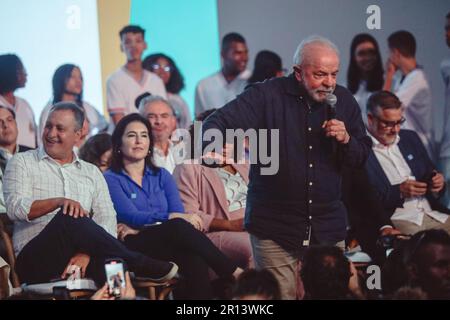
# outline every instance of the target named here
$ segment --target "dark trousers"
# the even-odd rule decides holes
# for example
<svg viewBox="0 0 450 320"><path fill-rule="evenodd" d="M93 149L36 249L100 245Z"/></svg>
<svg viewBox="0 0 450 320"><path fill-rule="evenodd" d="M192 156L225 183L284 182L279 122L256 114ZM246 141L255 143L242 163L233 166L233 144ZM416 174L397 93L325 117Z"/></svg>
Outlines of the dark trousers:
<svg viewBox="0 0 450 320"><path fill-rule="evenodd" d="M122 243L111 235L89 218L85 217L76 219L68 215L64 215L60 210L42 231L25 246L17 257L16 270L22 283L41 283L60 277L72 257L77 253L82 252L88 254L91 259L86 271L87 277L93 278L99 285L105 283L104 260L110 258L121 258L127 262L129 269L138 275L151 276L153 272L155 278L159 277L170 269L170 263L152 259L140 253L131 251Z"/></svg>
<svg viewBox="0 0 450 320"><path fill-rule="evenodd" d="M141 252L153 258L176 262L179 267L179 271L183 280L174 292L177 299L208 299L212 298L212 291L208 273L209 267L220 277L226 278L231 276L237 267L231 260L227 257L201 232L197 230L190 224L182 219L171 219L159 225L144 228L138 235L130 235L125 238L125 245L132 250Z"/></svg>

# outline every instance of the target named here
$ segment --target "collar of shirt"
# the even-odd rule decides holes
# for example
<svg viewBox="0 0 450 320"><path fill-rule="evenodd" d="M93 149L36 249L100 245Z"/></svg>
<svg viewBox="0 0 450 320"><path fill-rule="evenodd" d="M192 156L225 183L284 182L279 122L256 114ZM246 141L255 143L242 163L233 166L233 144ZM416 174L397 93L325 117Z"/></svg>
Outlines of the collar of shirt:
<svg viewBox="0 0 450 320"><path fill-rule="evenodd" d="M52 160L53 162L57 162L47 154L44 148L44 146L40 146L38 150L38 157L40 161L47 158L48 159ZM73 153L73 160L70 164L74 164L78 167L76 168L81 168L81 162L76 152L72 151Z"/></svg>
<svg viewBox="0 0 450 320"><path fill-rule="evenodd" d="M159 156L165 158L168 156L171 154L175 144L169 139L168 143L169 145L168 152L167 156L164 153L161 149L155 146L154 145L153 151Z"/></svg>
<svg viewBox="0 0 450 320"><path fill-rule="evenodd" d="M10 153L6 148L0 147L0 154L3 158L8 159L8 160L12 158L12 156L18 153L19 147L17 144L14 153Z"/></svg>
<svg viewBox="0 0 450 320"><path fill-rule="evenodd" d="M367 134L372 140L372 149L380 149L384 150L389 149L395 146L397 146L400 140L400 136L397 134L396 138L393 144L389 145L385 145L380 142L368 131L367 130Z"/></svg>

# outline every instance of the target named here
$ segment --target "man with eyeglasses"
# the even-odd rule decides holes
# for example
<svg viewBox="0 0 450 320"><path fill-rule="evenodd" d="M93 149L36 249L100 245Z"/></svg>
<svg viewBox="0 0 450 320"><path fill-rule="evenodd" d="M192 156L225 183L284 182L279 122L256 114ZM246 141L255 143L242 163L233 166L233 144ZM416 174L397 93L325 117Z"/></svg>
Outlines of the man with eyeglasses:
<svg viewBox="0 0 450 320"><path fill-rule="evenodd" d="M434 228L443 229L450 233L450 220L448 216L450 211L439 202L445 190L444 176L436 170L424 147L417 132L401 129L401 125L405 122L403 105L397 96L387 91L381 91L373 94L369 99L367 105L368 131L372 139L373 145L366 164L366 169L369 179L384 207L384 211L380 212L379 219L380 233L384 235L401 233L406 234L414 234L420 231Z"/></svg>
<svg viewBox="0 0 450 320"><path fill-rule="evenodd" d="M141 100L139 107L139 113L150 122L152 127L153 151L153 158L155 165L162 167L169 171L172 175L176 165L180 163L183 159L177 156L178 149L184 147L179 143L175 143L171 140L176 140L176 138L172 139L172 135L176 128L176 120L175 113L168 101L161 97L157 96L148 96Z"/></svg>

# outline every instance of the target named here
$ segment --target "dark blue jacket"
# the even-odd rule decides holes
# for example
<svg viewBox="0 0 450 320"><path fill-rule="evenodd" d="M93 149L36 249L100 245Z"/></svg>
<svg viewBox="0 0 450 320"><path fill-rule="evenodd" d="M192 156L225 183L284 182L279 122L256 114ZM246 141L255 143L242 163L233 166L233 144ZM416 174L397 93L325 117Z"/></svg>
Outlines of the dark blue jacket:
<svg viewBox="0 0 450 320"><path fill-rule="evenodd" d="M338 85L334 93L338 101L336 107L337 118L345 123L347 130L351 136L349 143L344 146L333 143L331 138L326 138L321 124L327 119L327 106L323 104L308 104L306 92L292 74L290 76L270 80L256 84L246 90L235 99L208 117L203 126L204 131L214 128L224 133L226 129L279 129L279 171L274 175L262 175L260 169L265 166L259 162L251 165L245 222L246 229L260 238L273 240L286 249L291 250L299 249L307 235L308 226L312 225L312 236L317 242L333 244L345 238L347 223L345 207L341 201L341 175L342 165L363 167L371 145L370 139L365 133L360 111L357 103L349 91Z"/></svg>
<svg viewBox="0 0 450 320"><path fill-rule="evenodd" d="M390 218L393 214L396 208L403 207L404 200L400 195L400 185L391 185L378 160L371 149L369 155L366 165L366 170L369 176L370 181L376 192L384 207L384 211L380 213L379 222L379 226L392 224ZM418 135L414 131L408 130L400 130L399 134L400 138L398 145L401 152L417 181L424 181L435 168L429 157L425 148ZM432 209L449 214L450 212L445 206L440 203L439 199L444 193L445 187L440 193L438 197L433 196L430 192L426 196Z"/></svg>

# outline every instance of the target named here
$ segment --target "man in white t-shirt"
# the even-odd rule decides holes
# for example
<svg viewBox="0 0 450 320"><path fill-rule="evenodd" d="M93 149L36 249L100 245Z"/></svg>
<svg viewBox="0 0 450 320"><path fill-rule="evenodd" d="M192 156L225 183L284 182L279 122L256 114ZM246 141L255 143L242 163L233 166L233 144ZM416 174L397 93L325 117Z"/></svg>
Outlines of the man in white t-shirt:
<svg viewBox="0 0 450 320"><path fill-rule="evenodd" d="M197 85L195 99L195 114L198 115L207 110L221 107L233 99L244 90L247 84L247 80L250 76L250 71L246 70L248 59L248 50L245 39L239 33L228 33L222 40L221 56L223 63L222 69L216 73L208 77L201 80Z"/></svg>
<svg viewBox="0 0 450 320"><path fill-rule="evenodd" d="M114 125L124 116L131 113L137 113L138 109L134 106L136 98L146 92L166 98L166 92L164 84L158 76L142 68L142 55L148 44L144 41L145 30L138 26L128 25L123 28L119 33L121 41L121 51L125 53L127 60L126 64L113 73L107 80L107 108L111 118L111 125Z"/></svg>
<svg viewBox="0 0 450 320"><path fill-rule="evenodd" d="M37 142L35 117L32 109L26 100L15 95L14 93L17 89L25 87L27 79L27 73L19 57L14 54L7 54L3 55L0 55L0 105L9 108L15 112L17 124L19 130L18 143L29 148L35 148Z"/></svg>
<svg viewBox="0 0 450 320"><path fill-rule="evenodd" d="M431 90L424 72L418 65L415 57L416 51L416 42L414 37L409 31L397 31L389 36L388 43L390 54L387 64L384 90L391 91L396 94L405 107L405 115L406 121L403 128L413 130L418 134L426 149L432 161L436 158L434 147L434 142L432 124L432 111Z"/></svg>

